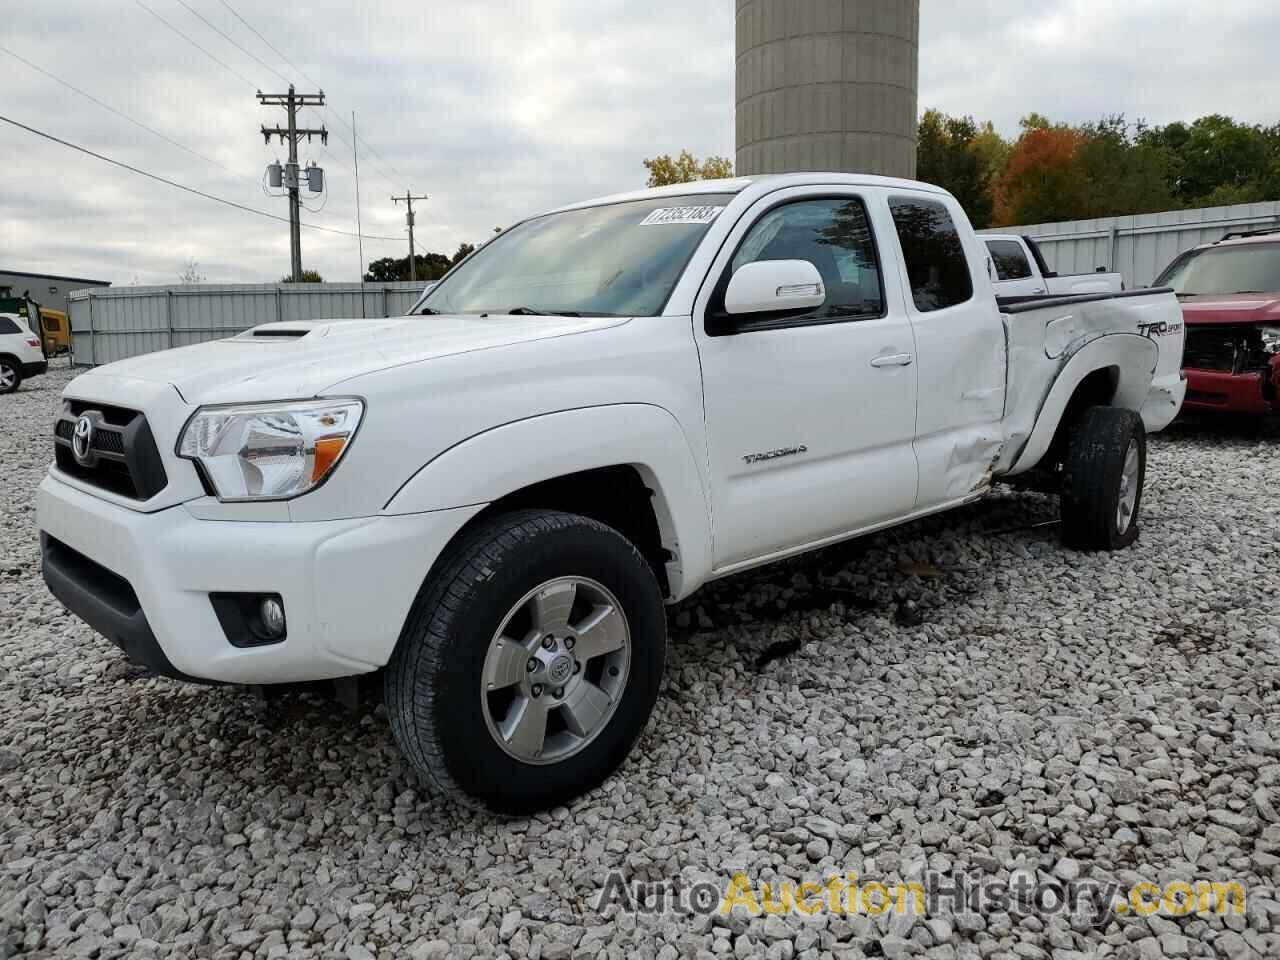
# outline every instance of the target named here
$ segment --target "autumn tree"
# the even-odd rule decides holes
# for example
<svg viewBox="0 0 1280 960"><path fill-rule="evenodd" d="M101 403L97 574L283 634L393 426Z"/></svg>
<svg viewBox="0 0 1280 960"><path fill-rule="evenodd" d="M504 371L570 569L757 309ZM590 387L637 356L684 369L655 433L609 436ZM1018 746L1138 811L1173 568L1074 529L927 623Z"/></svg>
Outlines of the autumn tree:
<svg viewBox="0 0 1280 960"><path fill-rule="evenodd" d="M1045 126L1037 122L1024 123L1023 133L1014 145L1004 170L995 185L995 222L1000 225L1029 224L1073 219L1084 204L1085 185L1081 179L1076 157L1085 138L1079 131L1065 126ZM1032 120L1042 119L1032 114Z"/></svg>
<svg viewBox="0 0 1280 960"><path fill-rule="evenodd" d="M733 177L733 162L725 157L712 156L700 161L687 150L682 150L674 160L668 153L644 160L643 164L649 173L647 186L652 187L703 180Z"/></svg>

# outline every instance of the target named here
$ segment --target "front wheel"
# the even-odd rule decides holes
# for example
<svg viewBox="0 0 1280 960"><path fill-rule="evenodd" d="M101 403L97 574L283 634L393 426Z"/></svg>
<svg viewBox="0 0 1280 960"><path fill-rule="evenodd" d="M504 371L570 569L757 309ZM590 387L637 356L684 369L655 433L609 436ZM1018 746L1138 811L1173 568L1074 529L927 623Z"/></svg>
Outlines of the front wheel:
<svg viewBox="0 0 1280 960"><path fill-rule="evenodd" d="M0 395L12 393L18 389L22 381L20 368L11 360L4 358L0 358Z"/></svg>
<svg viewBox="0 0 1280 960"><path fill-rule="evenodd" d="M1070 441L1062 484L1061 509L1063 539L1069 546L1084 550L1118 550L1130 545L1138 538L1139 518L1146 466L1146 432L1140 417L1133 411L1099 406L1087 409L1076 426Z"/></svg>
<svg viewBox="0 0 1280 960"><path fill-rule="evenodd" d="M620 765L646 724L656 700L666 657L665 613L654 571L631 543L614 529L582 516L548 511L522 511L486 520L469 533L422 587L385 674L386 703L394 736L413 767L448 797L507 813L526 813L560 804L598 785Z"/></svg>

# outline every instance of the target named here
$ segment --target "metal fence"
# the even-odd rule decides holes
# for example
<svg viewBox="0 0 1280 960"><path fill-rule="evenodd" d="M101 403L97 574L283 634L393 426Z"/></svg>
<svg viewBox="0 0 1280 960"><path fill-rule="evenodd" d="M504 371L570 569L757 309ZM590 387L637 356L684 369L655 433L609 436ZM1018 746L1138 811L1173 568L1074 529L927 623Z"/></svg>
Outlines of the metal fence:
<svg viewBox="0 0 1280 960"><path fill-rule="evenodd" d="M1177 254L1201 244L1219 240L1227 233L1280 227L1280 201L1175 211L1110 218L1011 227L980 231L984 233L1016 233L1031 236L1037 241L1050 267L1060 273L1087 273L1101 266L1122 273L1128 288L1149 286Z"/></svg>
<svg viewBox="0 0 1280 960"><path fill-rule="evenodd" d="M220 284L94 288L78 290L68 295L74 365L93 366L150 352L228 337L257 325L280 321L404 316L425 287L425 283L393 282L386 283Z"/></svg>

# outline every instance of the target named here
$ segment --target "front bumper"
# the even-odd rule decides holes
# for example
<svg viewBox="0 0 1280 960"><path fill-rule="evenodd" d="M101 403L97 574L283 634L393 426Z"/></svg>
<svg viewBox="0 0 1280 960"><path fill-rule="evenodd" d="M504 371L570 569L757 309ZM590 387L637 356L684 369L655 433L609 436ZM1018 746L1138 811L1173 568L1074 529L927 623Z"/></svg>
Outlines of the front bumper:
<svg viewBox="0 0 1280 960"><path fill-rule="evenodd" d="M168 676L215 682L259 684L329 679L377 670L388 661L415 596L432 563L458 530L482 508L477 506L417 514L311 522L226 521L198 519L183 504L146 514L102 500L48 475L38 488L37 517L45 554L45 579L57 599L141 664ZM230 642L209 597L216 593L275 593L283 599L289 628L285 640L269 645L239 648Z"/></svg>
<svg viewBox="0 0 1280 960"><path fill-rule="evenodd" d="M1192 411L1268 414L1277 412L1275 386L1264 372L1233 373L1203 370L1190 368L1185 371L1188 387L1184 408Z"/></svg>

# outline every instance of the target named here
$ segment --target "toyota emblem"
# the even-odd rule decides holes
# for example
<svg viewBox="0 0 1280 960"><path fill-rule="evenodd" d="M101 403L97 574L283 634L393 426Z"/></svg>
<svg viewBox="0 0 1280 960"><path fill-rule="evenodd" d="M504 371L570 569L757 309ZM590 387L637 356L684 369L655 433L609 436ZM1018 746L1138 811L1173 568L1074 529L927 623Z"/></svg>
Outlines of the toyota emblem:
<svg viewBox="0 0 1280 960"><path fill-rule="evenodd" d="M84 466L90 465L92 457L92 448L95 431L95 425L93 419L85 413L76 422L72 438L72 452L77 462Z"/></svg>

